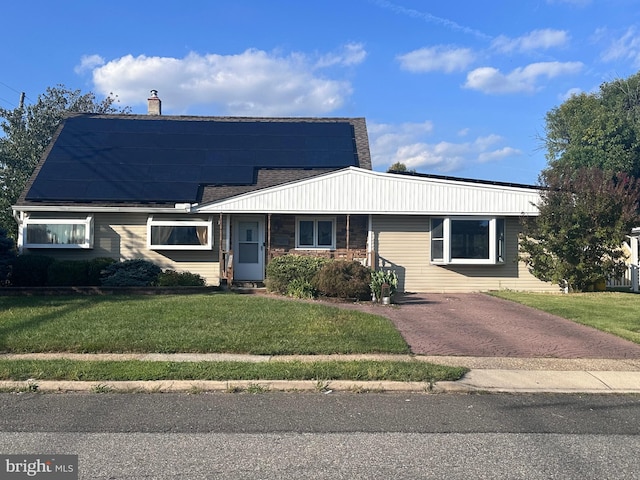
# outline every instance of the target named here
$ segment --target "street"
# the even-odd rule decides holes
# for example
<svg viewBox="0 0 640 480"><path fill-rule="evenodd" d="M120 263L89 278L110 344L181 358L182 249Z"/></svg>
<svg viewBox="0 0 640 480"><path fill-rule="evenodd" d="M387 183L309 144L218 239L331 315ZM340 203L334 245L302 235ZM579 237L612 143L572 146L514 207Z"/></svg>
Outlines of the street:
<svg viewBox="0 0 640 480"><path fill-rule="evenodd" d="M1 394L0 452L4 454L78 454L80 478L91 479L297 479L304 478L337 479L439 478L458 479L637 478L640 471L640 398L635 396L599 395L462 395L318 393L198 394Z"/></svg>

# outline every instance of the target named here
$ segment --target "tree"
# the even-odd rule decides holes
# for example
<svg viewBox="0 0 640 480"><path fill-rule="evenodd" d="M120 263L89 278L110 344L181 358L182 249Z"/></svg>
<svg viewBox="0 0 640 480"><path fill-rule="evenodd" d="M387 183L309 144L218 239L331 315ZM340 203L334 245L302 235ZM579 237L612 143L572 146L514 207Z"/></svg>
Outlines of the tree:
<svg viewBox="0 0 640 480"><path fill-rule="evenodd" d="M67 112L90 113L130 113L130 107L121 108L117 106L117 98L109 96L99 102L93 93L82 94L80 90L70 90L61 85L54 87L48 87L44 94L39 95L36 103L11 110L0 108L1 127L5 135L0 140L0 227L5 228L14 239L17 233L16 224L12 216L11 206L15 203L64 116Z"/></svg>
<svg viewBox="0 0 640 480"><path fill-rule="evenodd" d="M621 275L626 271L625 253L621 248L625 237L640 219L638 208L640 204L640 182L627 174L612 174L595 167L574 169L569 166L556 166L541 173L542 190L538 217L527 220L524 225L523 236L520 245L521 256L537 278L567 286L573 291L583 291L599 280Z"/></svg>
<svg viewBox="0 0 640 480"><path fill-rule="evenodd" d="M564 167L580 168L597 167L603 170L626 173L634 177L640 177L640 72L628 78L602 84L597 93L575 95L547 113L546 119L544 144L546 148L549 168Z"/></svg>
<svg viewBox="0 0 640 480"><path fill-rule="evenodd" d="M416 173L415 169L413 169L409 170L405 164L401 162L396 162L390 166L387 171L387 173L400 172L405 172Z"/></svg>

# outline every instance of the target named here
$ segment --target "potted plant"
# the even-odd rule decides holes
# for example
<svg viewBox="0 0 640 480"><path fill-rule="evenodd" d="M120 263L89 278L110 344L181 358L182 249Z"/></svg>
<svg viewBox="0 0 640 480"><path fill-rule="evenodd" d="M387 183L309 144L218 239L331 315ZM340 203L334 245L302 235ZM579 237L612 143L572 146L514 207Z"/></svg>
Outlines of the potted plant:
<svg viewBox="0 0 640 480"><path fill-rule="evenodd" d="M391 270L375 270L371 272L370 286L372 297L372 301L374 301L385 303L391 303L393 295L397 290L398 279L395 271ZM385 287L383 292L383 286Z"/></svg>

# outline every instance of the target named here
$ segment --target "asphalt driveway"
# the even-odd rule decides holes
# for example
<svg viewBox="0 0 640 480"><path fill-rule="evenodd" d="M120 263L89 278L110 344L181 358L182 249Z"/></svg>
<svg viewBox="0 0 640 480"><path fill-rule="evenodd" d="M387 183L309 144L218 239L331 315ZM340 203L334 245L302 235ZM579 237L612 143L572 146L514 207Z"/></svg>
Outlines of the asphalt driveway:
<svg viewBox="0 0 640 480"><path fill-rule="evenodd" d="M464 294L410 294L399 297L397 306L372 305L364 303L354 308L390 318L409 344L413 353L420 355L488 357L583 359L597 358L602 359L640 359L640 345L600 331L526 306L480 293Z"/></svg>

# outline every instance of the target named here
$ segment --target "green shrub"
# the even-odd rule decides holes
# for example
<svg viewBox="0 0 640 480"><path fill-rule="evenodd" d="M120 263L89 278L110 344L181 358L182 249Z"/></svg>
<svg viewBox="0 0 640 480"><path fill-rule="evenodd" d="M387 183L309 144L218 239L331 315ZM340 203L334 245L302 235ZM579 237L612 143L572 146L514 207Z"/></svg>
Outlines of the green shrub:
<svg viewBox="0 0 640 480"><path fill-rule="evenodd" d="M30 254L18 255L14 260L12 267L12 271L11 282L13 286L28 287L38 287L47 285L47 272L49 267L54 261L54 258L42 255Z"/></svg>
<svg viewBox="0 0 640 480"><path fill-rule="evenodd" d="M323 258L310 256L292 255L285 255L271 260L267 266L265 284L268 291L272 292L276 292L284 295L288 294L290 284L295 280L312 284L314 277L323 265L331 260Z"/></svg>
<svg viewBox="0 0 640 480"><path fill-rule="evenodd" d="M101 284L104 286L150 286L155 284L158 277L162 271L160 267L148 261L140 259L135 259L114 263L108 266L101 272Z"/></svg>
<svg viewBox="0 0 640 480"><path fill-rule="evenodd" d="M321 268L315 277L313 284L321 295L346 299L357 299L362 300L370 298L370 270L358 262L354 261L347 261L337 260L326 264Z"/></svg>
<svg viewBox="0 0 640 480"><path fill-rule="evenodd" d="M14 240L7 235L7 230L0 227L0 286L8 286L10 282L11 267L17 255Z"/></svg>
<svg viewBox="0 0 640 480"><path fill-rule="evenodd" d="M308 281L301 279L292 279L287 288L287 295L291 297L298 298L304 298L311 299L316 297L317 292L313 285Z"/></svg>
<svg viewBox="0 0 640 480"><path fill-rule="evenodd" d="M156 285L161 286L204 286L205 282L204 278L197 274L189 272L177 272L173 270L166 270L159 274L156 281Z"/></svg>
<svg viewBox="0 0 640 480"><path fill-rule="evenodd" d="M47 270L47 286L86 286L88 283L88 278L87 274L88 268L88 261L56 260L50 264Z"/></svg>
<svg viewBox="0 0 640 480"><path fill-rule="evenodd" d="M112 264L118 261L109 257L97 257L99 258L94 258L88 261L87 270L87 285L92 286L97 286L101 285L100 276L102 271Z"/></svg>

